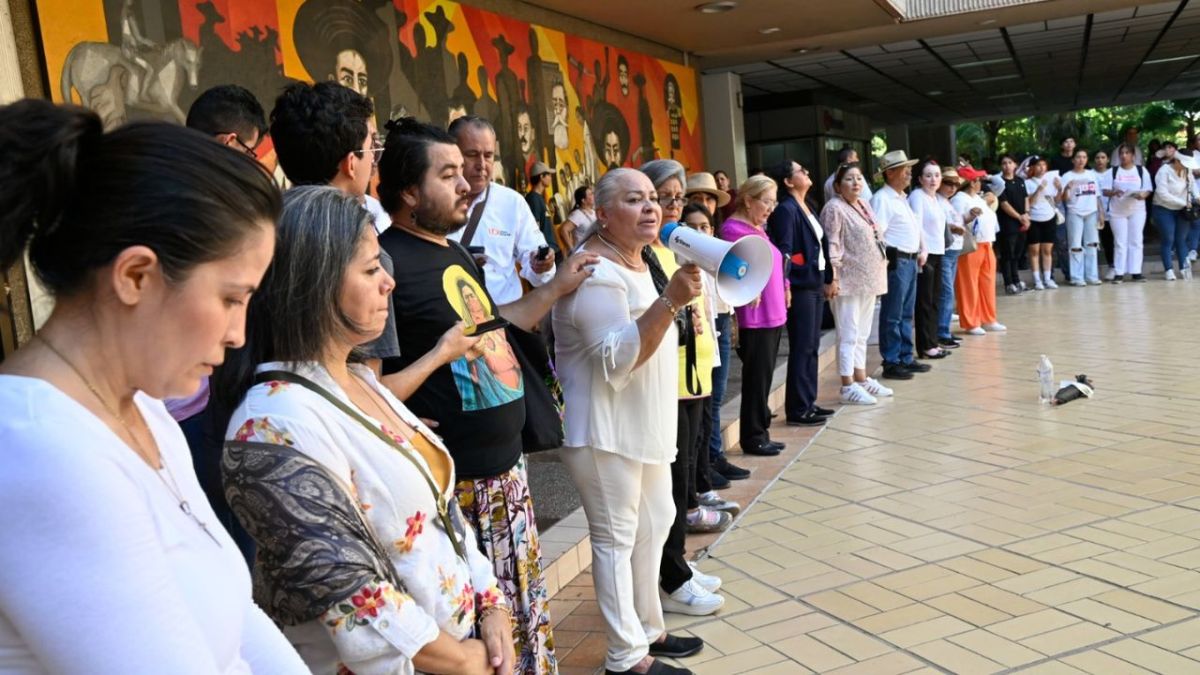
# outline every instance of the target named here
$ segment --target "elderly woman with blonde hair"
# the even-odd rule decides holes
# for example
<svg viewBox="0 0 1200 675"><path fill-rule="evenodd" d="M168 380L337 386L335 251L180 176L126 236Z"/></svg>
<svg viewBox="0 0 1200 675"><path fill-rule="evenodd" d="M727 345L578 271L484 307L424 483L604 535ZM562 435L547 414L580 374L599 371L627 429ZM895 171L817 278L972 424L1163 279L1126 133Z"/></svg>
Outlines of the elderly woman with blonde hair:
<svg viewBox="0 0 1200 675"><path fill-rule="evenodd" d="M771 456L779 454L784 446L771 440L769 433L771 414L768 399L790 296L784 277L782 253L771 244L772 268L770 278L760 295L748 304L736 309L739 332L738 355L742 362L742 394L740 412L740 442L743 453L750 455ZM763 175L749 177L738 189L733 214L722 223L720 237L728 241L736 241L745 236L757 236L770 241L764 227L777 204L777 186L775 180Z"/></svg>

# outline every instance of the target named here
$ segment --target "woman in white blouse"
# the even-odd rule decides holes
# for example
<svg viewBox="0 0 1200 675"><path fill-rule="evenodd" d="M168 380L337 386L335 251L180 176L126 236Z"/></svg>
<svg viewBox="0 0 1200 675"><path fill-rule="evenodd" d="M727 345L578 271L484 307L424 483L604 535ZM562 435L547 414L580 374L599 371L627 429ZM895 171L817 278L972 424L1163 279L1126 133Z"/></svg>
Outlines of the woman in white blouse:
<svg viewBox="0 0 1200 675"><path fill-rule="evenodd" d="M946 214L937 197L937 190L941 184L941 168L935 159L926 159L914 167L914 176L917 183L908 196L908 202L922 230L922 239L928 252L927 260L917 279L916 307L914 319L915 341L918 358L939 359L948 356L951 352L940 347L937 333L939 294L941 286L941 268L946 246Z"/></svg>
<svg viewBox="0 0 1200 675"><path fill-rule="evenodd" d="M642 250L656 239L662 213L653 183L641 172L621 168L608 171L595 185L598 225L580 247L601 257L592 277L554 306L553 315L558 373L564 389L566 443L561 457L579 491L590 526L595 591L608 632L607 671L611 673L688 673L652 658L656 656L682 657L697 652L704 644L697 638L670 636L665 631L658 582L663 546L676 513L671 492L670 464L676 455L678 358L677 311L701 294L702 272L694 265L681 266L670 279L654 279Z"/></svg>
<svg viewBox="0 0 1200 675"><path fill-rule="evenodd" d="M577 188L574 193L574 201L573 208L560 226L560 230L564 251L573 251L578 243L579 233L588 229L596 219L594 194L593 187L584 185Z"/></svg>
<svg viewBox="0 0 1200 675"><path fill-rule="evenodd" d="M177 125L141 123L105 133L96 114L28 99L0 108L0 268L6 269L27 251L35 272L57 301L39 334L0 365L0 510L6 517L0 529L0 672L111 675L130 673L214 674L307 673L300 657L251 599L251 580L238 548L216 519L197 481L184 437L159 398L191 396L229 348L242 344L246 303L271 260L280 197L266 172L251 158Z"/></svg>
<svg viewBox="0 0 1200 675"><path fill-rule="evenodd" d="M1188 167L1183 163L1174 143L1167 141L1163 146L1164 161L1154 177L1155 190L1153 198L1152 215L1162 237L1161 254L1165 272L1164 278L1169 281L1175 281L1174 263L1178 260L1181 278L1190 281L1192 274L1187 247L1188 234L1192 223L1186 218L1186 209L1194 198L1195 182Z"/></svg>
<svg viewBox="0 0 1200 675"><path fill-rule="evenodd" d="M453 499L454 463L440 439L395 398L368 367L355 361L354 350L381 334L394 281L379 265L380 248L368 213L336 188L310 186L292 189L284 197L274 262L250 308L248 342L214 378L214 392L245 393L229 419L222 468L230 507L256 543L255 596L316 674L490 673L510 674L514 658L510 612L492 569Z"/></svg>

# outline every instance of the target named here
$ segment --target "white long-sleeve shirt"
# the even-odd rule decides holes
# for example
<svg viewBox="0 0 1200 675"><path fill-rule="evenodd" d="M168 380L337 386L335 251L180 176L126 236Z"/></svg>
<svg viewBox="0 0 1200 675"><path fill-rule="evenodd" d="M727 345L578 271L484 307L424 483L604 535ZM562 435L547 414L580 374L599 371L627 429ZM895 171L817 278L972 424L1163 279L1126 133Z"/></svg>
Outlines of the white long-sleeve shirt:
<svg viewBox="0 0 1200 675"><path fill-rule="evenodd" d="M673 322L648 361L635 368L642 345L637 320L659 298L648 271L637 273L601 257L593 273L575 292L559 300L553 310L557 373L562 384L565 401L565 447L588 447L649 464L669 464L676 456L678 366L678 333Z"/></svg>
<svg viewBox="0 0 1200 675"><path fill-rule="evenodd" d="M170 472L158 475L101 420L52 385L40 379L0 375L0 513L6 514L0 533L0 672L105 675L148 673L246 675L253 673L308 673L308 669L277 628L251 600L251 577L236 545L219 523L198 483L184 436L161 402L139 393L134 398ZM165 483L170 477L216 541L185 513Z"/></svg>
<svg viewBox="0 0 1200 675"><path fill-rule="evenodd" d="M1188 200L1188 191L1192 188L1193 180L1189 171L1185 170L1183 178L1178 175L1171 163L1165 162L1156 174L1154 179L1155 189L1152 204L1172 210L1178 210L1186 208Z"/></svg>
<svg viewBox="0 0 1200 675"><path fill-rule="evenodd" d="M536 287L551 281L555 272L554 268L540 275L533 271L532 260L539 248L548 244L524 197L508 187L492 183L489 189L477 196L468 207L469 215L486 196L487 202L470 246L483 246L487 261L483 269L488 292L497 304L504 305L520 300L522 289L516 266L517 261L521 264L521 275ZM448 235L450 239L461 242L466 227Z"/></svg>

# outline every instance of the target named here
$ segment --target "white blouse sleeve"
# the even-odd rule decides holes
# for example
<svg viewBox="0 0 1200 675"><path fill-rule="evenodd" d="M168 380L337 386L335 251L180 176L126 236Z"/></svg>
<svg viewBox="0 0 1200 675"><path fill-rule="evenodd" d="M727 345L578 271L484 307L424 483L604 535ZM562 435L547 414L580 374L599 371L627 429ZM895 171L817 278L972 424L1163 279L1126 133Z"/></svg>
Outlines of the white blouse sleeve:
<svg viewBox="0 0 1200 675"><path fill-rule="evenodd" d="M601 362L605 379L614 390L621 391L630 383L641 347L640 331L629 307L629 294L632 292L612 270L605 270L603 264L597 266L595 275L584 282L565 303L565 320L577 329L587 357Z"/></svg>
<svg viewBox="0 0 1200 675"><path fill-rule="evenodd" d="M214 675L220 671L203 630L189 610L164 552L160 535L137 480L91 445L102 442L82 436L70 436L73 430L63 430L64 438L24 438L12 433L0 438L0 447L33 449L27 460L0 473L0 512L9 515L0 531L0 614L15 627L45 672L96 675L143 672ZM79 453L53 452L57 443L72 443Z"/></svg>

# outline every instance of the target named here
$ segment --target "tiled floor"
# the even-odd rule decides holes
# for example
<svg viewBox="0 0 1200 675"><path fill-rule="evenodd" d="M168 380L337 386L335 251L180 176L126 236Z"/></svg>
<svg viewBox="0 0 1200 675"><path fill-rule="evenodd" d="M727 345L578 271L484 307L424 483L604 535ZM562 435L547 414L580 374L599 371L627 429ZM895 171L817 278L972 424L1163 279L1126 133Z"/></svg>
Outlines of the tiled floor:
<svg viewBox="0 0 1200 675"><path fill-rule="evenodd" d="M999 301L1009 333L974 337L930 373L895 385L896 397L873 407L845 408L817 435L778 425L773 435L789 442L789 452L772 463L745 457L757 480L732 493L748 504L764 486L766 490L719 541L689 540L689 548L706 555L700 567L725 579L726 608L711 618L668 615L670 629L702 636L708 647L683 663L698 673L859 673L867 675L919 672L987 673L1014 670L1032 673L1200 673L1200 379L1195 364L1200 348L1200 282L1156 282L1040 292ZM604 639L589 577L584 573L556 596L553 609L563 673L593 673L603 662ZM1042 352L1053 360L1059 379L1086 372L1096 383L1096 398L1055 408L1038 406L1035 367ZM826 369L821 391L835 392L834 373Z"/></svg>

